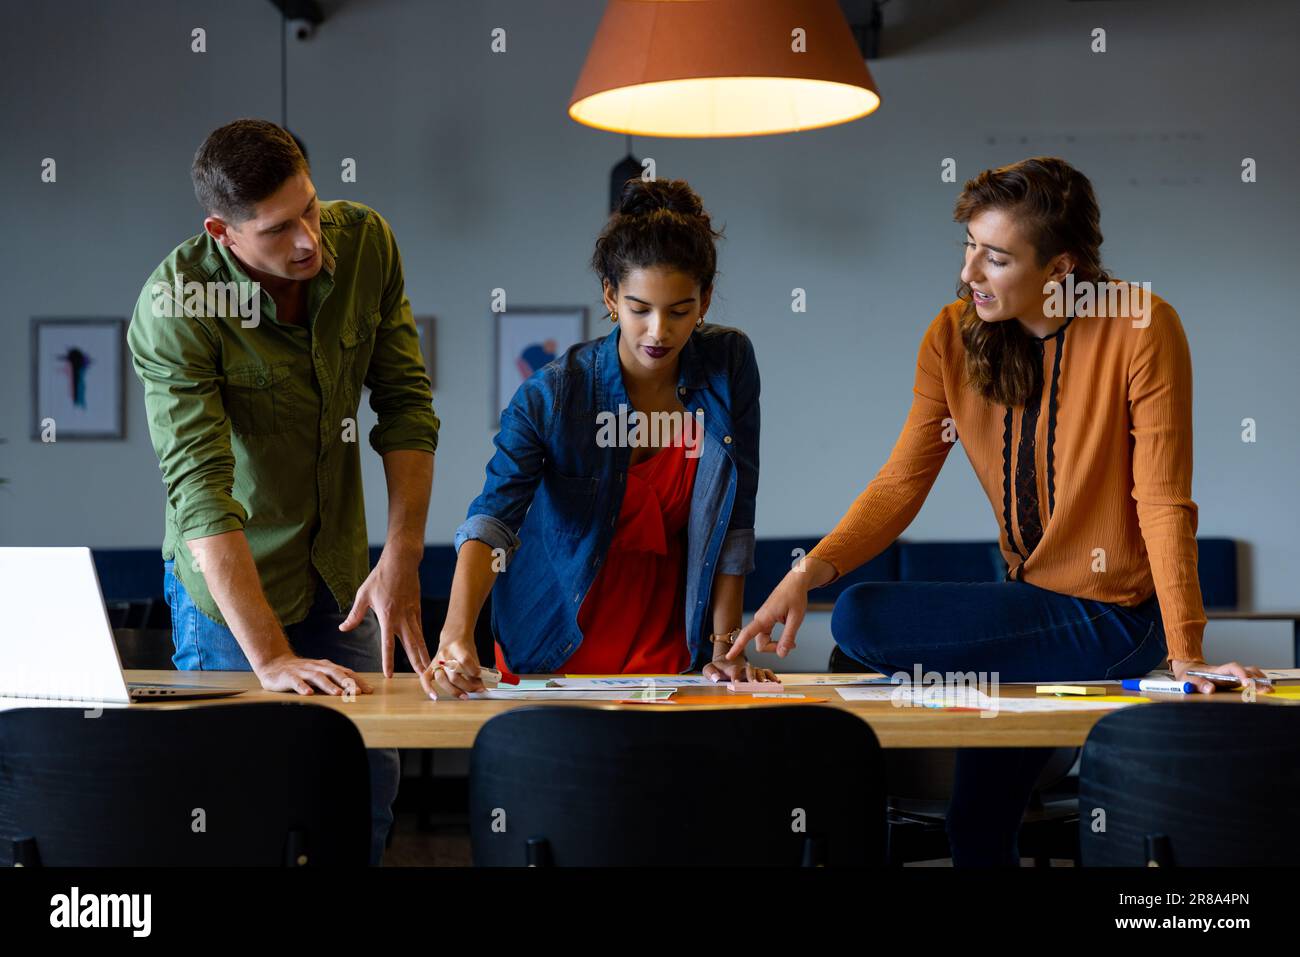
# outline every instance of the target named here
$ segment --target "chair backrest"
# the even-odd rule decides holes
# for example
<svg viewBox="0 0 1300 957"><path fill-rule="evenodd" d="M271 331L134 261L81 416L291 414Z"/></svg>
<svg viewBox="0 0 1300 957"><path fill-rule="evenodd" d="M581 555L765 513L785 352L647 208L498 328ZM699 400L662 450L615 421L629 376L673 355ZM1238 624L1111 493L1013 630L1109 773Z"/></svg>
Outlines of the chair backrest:
<svg viewBox="0 0 1300 957"><path fill-rule="evenodd" d="M143 707L86 711L76 708L27 708L0 713L0 856L47 866L99 866L367 864L369 856L370 824L368 764L361 736L349 718L325 706L285 701L159 710Z"/></svg>
<svg viewBox="0 0 1300 957"><path fill-rule="evenodd" d="M1293 865L1300 852L1300 835L1293 826L1300 815L1300 711L1283 705L1209 701L1137 705L1106 716L1094 726L1084 746L1079 781L1080 849L1083 866L1192 866Z"/></svg>
<svg viewBox="0 0 1300 957"><path fill-rule="evenodd" d="M474 864L516 866L532 863L566 866L799 865L863 866L885 862L885 787L880 747L869 725L847 712L813 706L782 705L777 707L685 711L611 710L554 706L515 709L491 719L477 735L470 762L470 828Z"/></svg>

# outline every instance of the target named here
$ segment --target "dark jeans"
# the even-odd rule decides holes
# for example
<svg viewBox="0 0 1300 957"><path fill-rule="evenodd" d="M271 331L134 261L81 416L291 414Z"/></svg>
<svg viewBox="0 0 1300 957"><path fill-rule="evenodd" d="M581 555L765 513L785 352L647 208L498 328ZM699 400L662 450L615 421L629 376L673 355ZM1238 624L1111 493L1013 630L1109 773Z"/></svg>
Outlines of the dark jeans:
<svg viewBox="0 0 1300 957"><path fill-rule="evenodd" d="M305 619L284 628L292 650L301 657L326 659L357 672L382 672L379 623L372 608L360 624L350 632L339 632L338 625L346 618L326 585L319 578L314 602ZM174 652L173 661L178 670L251 671L250 665L231 630L207 617L196 605L173 571L174 562L164 562L164 593L172 612ZM389 829L393 822L392 806L400 781L400 761L397 749L367 749L370 772L372 825L371 865L380 865Z"/></svg>
<svg viewBox="0 0 1300 957"><path fill-rule="evenodd" d="M883 674L923 672L996 674L999 682L1118 679L1145 675L1166 658L1165 636L1156 596L1134 607L1062 595L1021 582L971 583L863 583L847 589L835 603L831 626L835 641L848 656ZM1018 830L1033 787L1053 749L1047 748L959 748L946 827L954 866L1019 865Z"/></svg>

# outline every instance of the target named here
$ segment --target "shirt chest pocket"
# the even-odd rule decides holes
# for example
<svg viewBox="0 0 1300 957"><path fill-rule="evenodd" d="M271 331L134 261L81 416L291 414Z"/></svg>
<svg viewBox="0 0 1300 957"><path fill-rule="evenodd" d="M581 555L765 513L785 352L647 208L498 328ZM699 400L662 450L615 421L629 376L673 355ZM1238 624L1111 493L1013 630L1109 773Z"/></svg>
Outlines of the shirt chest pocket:
<svg viewBox="0 0 1300 957"><path fill-rule="evenodd" d="M287 431L293 426L294 408L290 393L290 365L286 363L244 365L226 370L225 407L234 432L243 435L276 435Z"/></svg>
<svg viewBox="0 0 1300 957"><path fill-rule="evenodd" d="M340 335L340 377L348 386L354 395L358 393L368 371L371 357L373 353L377 328L381 320L381 315L378 309L358 311L348 318Z"/></svg>

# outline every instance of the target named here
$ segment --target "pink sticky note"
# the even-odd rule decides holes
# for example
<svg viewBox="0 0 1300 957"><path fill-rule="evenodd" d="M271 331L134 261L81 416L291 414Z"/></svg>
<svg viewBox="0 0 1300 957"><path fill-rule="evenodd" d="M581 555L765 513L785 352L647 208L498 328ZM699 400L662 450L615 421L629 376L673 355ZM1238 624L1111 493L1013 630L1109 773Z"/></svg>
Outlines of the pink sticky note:
<svg viewBox="0 0 1300 957"><path fill-rule="evenodd" d="M731 692L754 693L752 692L779 693L784 691L783 685L779 682L772 681L766 682L740 682L732 681L727 684L727 688Z"/></svg>

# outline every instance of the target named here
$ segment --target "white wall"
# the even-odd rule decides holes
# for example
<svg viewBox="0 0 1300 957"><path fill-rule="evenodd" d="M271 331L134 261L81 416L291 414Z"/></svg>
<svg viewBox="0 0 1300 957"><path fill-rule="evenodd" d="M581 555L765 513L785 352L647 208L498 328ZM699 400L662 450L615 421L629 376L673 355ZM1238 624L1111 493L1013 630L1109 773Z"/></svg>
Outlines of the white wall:
<svg viewBox="0 0 1300 957"><path fill-rule="evenodd" d="M1102 204L1106 262L1119 277L1148 281L1181 312L1196 369L1196 495L1203 533L1245 539L1252 554L1243 600L1258 607L1296 607L1300 559L1294 493L1300 466L1294 362L1300 346L1291 293L1297 170L1295 5L1281 0L1236 7L1213 0L1139 3L896 1L886 8L885 55L871 65L884 101L877 114L847 126L787 136L716 141L635 140L635 153L655 157L660 176L688 178L728 232L713 319L749 330L764 376L759 535L815 535L828 529L889 453L908 406L918 337L952 292L960 256L950 208L963 180L984 168L1043 153L1063 155L1092 178ZM308 143L322 196L360 199L389 217L402 248L414 310L438 317L436 410L444 423L427 540L447 543L476 491L491 448L489 290L502 285L514 304L589 304L597 317L598 287L585 265L605 213L609 169L624 153L625 138L574 125L564 108L604 4L593 0L413 2L330 3L331 18L310 42L289 41L289 123ZM279 119L278 15L267 0L3 3L0 34L0 187L4 208L0 376L0 476L0 540L10 544L156 545L161 536L163 496L137 383L130 379L128 440L118 443L33 443L29 437L29 317L127 315L151 267L201 226L187 171L194 149L211 128L243 114ZM954 454L908 536L993 539L998 528L963 455ZM381 465L367 450L368 515L373 541L383 534L385 506ZM1281 626L1212 630L1237 655L1240 634L1267 635L1256 657L1283 655ZM1088 52L1092 27L1107 28L1109 53ZM507 28L508 54L489 52L489 30ZM342 157L357 159L358 183L337 182ZM1257 158L1259 183L1239 182L1243 156ZM39 182L40 160L58 159L58 183ZM959 183L939 182L942 158L957 159ZM190 53L190 29L207 29L208 53ZM807 289L808 313L790 313L791 288ZM1257 419L1258 443L1242 444L1240 421Z"/></svg>

